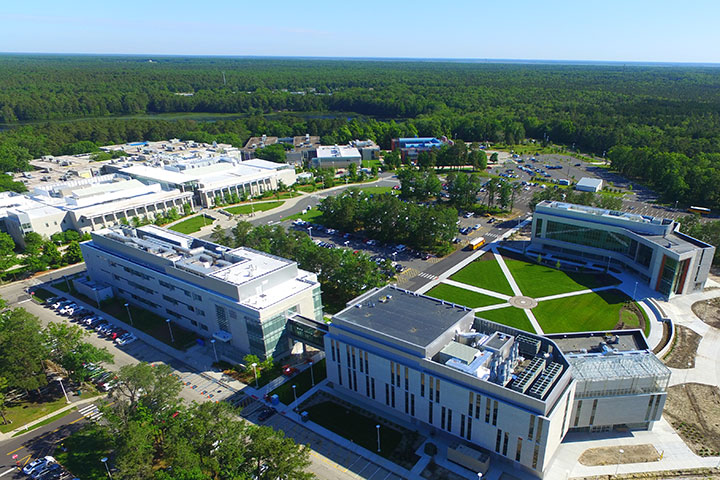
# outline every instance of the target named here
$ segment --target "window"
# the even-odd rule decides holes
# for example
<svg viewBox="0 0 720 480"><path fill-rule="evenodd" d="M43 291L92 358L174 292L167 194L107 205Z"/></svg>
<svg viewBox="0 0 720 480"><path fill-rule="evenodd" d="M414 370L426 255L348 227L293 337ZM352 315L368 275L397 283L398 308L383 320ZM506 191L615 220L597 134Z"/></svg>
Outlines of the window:
<svg viewBox="0 0 720 480"><path fill-rule="evenodd" d="M594 423L594 420L596 412L598 401L597 399L594 399L591 411L591 415L590 417L589 424L591 427Z"/></svg>
<svg viewBox="0 0 720 480"><path fill-rule="evenodd" d="M375 390L375 382L374 378L371 378L371 393L373 401L376 397Z"/></svg>
<svg viewBox="0 0 720 480"><path fill-rule="evenodd" d="M394 380L395 376L394 372L395 370L395 366L394 362L391 361L390 364L390 379L392 384L394 384Z"/></svg>
<svg viewBox="0 0 720 480"><path fill-rule="evenodd" d="M537 466L539 454L539 445L536 444L534 447L533 457L532 466L533 469L537 469Z"/></svg>
<svg viewBox="0 0 720 480"><path fill-rule="evenodd" d="M518 436L517 440L516 451L515 460L519 462L520 462L521 458L522 444L522 438Z"/></svg>
<svg viewBox="0 0 720 480"><path fill-rule="evenodd" d="M567 397L564 414L563 417L562 428L561 432L565 432L565 429L567 417L569 409L570 394Z"/></svg>
<svg viewBox="0 0 720 480"><path fill-rule="evenodd" d="M428 403L428 423L433 424L433 403L434 402L430 401Z"/></svg>
<svg viewBox="0 0 720 480"><path fill-rule="evenodd" d="M467 434L466 436L467 440L471 440L472 426L472 419L473 418L469 417L467 419Z"/></svg>
<svg viewBox="0 0 720 480"><path fill-rule="evenodd" d="M218 327L219 329L224 331L229 332L229 328L228 321L226 317L226 311L224 307L215 304L216 312L216 316Z"/></svg>
<svg viewBox="0 0 720 480"><path fill-rule="evenodd" d="M541 236L542 228L542 219L538 218L536 221L535 231L535 235L536 237L540 237Z"/></svg>
<svg viewBox="0 0 720 480"><path fill-rule="evenodd" d="M486 398L486 405L485 418L485 422L488 423L490 422L491 402L490 397Z"/></svg>
<svg viewBox="0 0 720 480"><path fill-rule="evenodd" d="M408 414L409 412L409 392L407 391L405 391L405 413Z"/></svg>
<svg viewBox="0 0 720 480"><path fill-rule="evenodd" d="M351 347L352 355L352 368L355 369L356 369L356 361L355 348L353 347Z"/></svg>
<svg viewBox="0 0 720 480"><path fill-rule="evenodd" d="M342 387L342 380L341 367L338 363L337 367L338 373L338 382Z"/></svg>
<svg viewBox="0 0 720 480"><path fill-rule="evenodd" d="M499 428L497 431L495 448L495 452L499 453L502 436L502 432Z"/></svg>
<svg viewBox="0 0 720 480"><path fill-rule="evenodd" d="M394 409L395 407L395 387L393 386L391 386L391 405Z"/></svg>
<svg viewBox="0 0 720 480"><path fill-rule="evenodd" d="M366 374L365 378L366 388L366 396L369 397L370 397L370 385L369 378Z"/></svg>
<svg viewBox="0 0 720 480"><path fill-rule="evenodd" d="M331 340L331 357L333 362L336 360L335 355L335 341L333 340Z"/></svg>
<svg viewBox="0 0 720 480"><path fill-rule="evenodd" d="M494 401L493 415L492 424L494 426L498 425L497 424L498 405L498 401Z"/></svg>
<svg viewBox="0 0 720 480"><path fill-rule="evenodd" d="M468 409L468 416L472 416L473 406L473 393L471 392L469 392Z"/></svg>
<svg viewBox="0 0 720 480"><path fill-rule="evenodd" d="M353 378L353 388L357 393L357 371L353 370L352 374Z"/></svg>
<svg viewBox="0 0 720 480"><path fill-rule="evenodd" d="M439 379L436 379L435 388L435 400L438 404L440 401L440 383Z"/></svg>
<svg viewBox="0 0 720 480"><path fill-rule="evenodd" d="M364 351L365 372L369 374L368 354L369 353L365 352Z"/></svg>
<svg viewBox="0 0 720 480"><path fill-rule="evenodd" d="M209 329L206 325L202 324L200 324L201 329L206 331L210 330Z"/></svg>
<svg viewBox="0 0 720 480"><path fill-rule="evenodd" d="M190 322L192 325L197 327L198 326L198 322L194 320L191 320Z"/></svg>
<svg viewBox="0 0 720 480"><path fill-rule="evenodd" d="M543 428L544 423L542 419L538 418L538 426L535 439L536 443L541 441Z"/></svg>
<svg viewBox="0 0 720 480"><path fill-rule="evenodd" d="M447 407L443 406L441 408L441 428L444 429L445 429L446 421L446 408Z"/></svg>
<svg viewBox="0 0 720 480"><path fill-rule="evenodd" d="M405 367L405 390L408 390L409 386L408 371L408 367Z"/></svg>
<svg viewBox="0 0 720 480"><path fill-rule="evenodd" d="M481 408L481 403L482 399L480 395L476 393L475 404L475 419L479 419L480 412Z"/></svg>
<svg viewBox="0 0 720 480"><path fill-rule="evenodd" d="M527 439L532 440L534 433L535 417L534 415L530 415L530 419L528 433Z"/></svg>
<svg viewBox="0 0 720 480"><path fill-rule="evenodd" d="M504 432L504 437L503 444L502 455L506 456L508 447L509 436L508 432Z"/></svg>
<svg viewBox="0 0 720 480"><path fill-rule="evenodd" d="M447 429L450 433L452 430L452 411L453 410L449 409L447 411Z"/></svg>
<svg viewBox="0 0 720 480"><path fill-rule="evenodd" d="M361 373L364 373L363 357L363 353L362 351L358 349L359 361L359 368Z"/></svg>
<svg viewBox="0 0 720 480"><path fill-rule="evenodd" d="M463 414L461 414L460 431L460 435L461 437L465 437L465 415Z"/></svg>
<svg viewBox="0 0 720 480"><path fill-rule="evenodd" d="M425 395L425 377L424 373L421 373L421 378L420 393L421 397L424 397Z"/></svg>
<svg viewBox="0 0 720 480"><path fill-rule="evenodd" d="M574 422L573 426L576 427L578 426L581 412L582 404L582 400L579 400L578 403L576 414L575 419L574 417Z"/></svg>
<svg viewBox="0 0 720 480"><path fill-rule="evenodd" d="M386 405L388 405L390 404L389 395L389 386L386 382L385 387L385 401Z"/></svg>
<svg viewBox="0 0 720 480"><path fill-rule="evenodd" d="M415 398L414 394L410 394L410 412L411 416L415 416Z"/></svg>

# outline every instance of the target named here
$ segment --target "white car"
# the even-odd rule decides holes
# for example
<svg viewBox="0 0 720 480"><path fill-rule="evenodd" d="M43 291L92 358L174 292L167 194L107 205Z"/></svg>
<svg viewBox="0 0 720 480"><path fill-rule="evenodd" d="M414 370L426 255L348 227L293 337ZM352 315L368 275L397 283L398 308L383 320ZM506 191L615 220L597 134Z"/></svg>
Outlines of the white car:
<svg viewBox="0 0 720 480"><path fill-rule="evenodd" d="M120 346L126 345L131 343L135 341L137 337L129 333L121 337L116 339L115 342Z"/></svg>
<svg viewBox="0 0 720 480"><path fill-rule="evenodd" d="M23 468L23 473L29 475L44 468L47 464L55 463L54 457L50 456L47 456L36 459L27 465Z"/></svg>

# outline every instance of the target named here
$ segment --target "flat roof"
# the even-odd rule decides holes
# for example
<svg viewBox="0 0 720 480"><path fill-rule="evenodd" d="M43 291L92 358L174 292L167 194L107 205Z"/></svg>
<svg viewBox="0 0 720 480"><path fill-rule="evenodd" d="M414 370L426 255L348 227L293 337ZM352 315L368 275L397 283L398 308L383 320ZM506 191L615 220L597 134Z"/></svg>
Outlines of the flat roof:
<svg viewBox="0 0 720 480"><path fill-rule="evenodd" d="M600 216L611 219L620 219L637 223L658 225L659 226L673 224L672 220L659 217L655 217L647 215L641 215L633 213L605 209L583 205L573 204L565 202L544 200L537 205L537 207L553 209L554 210L575 212L588 215Z"/></svg>
<svg viewBox="0 0 720 480"><path fill-rule="evenodd" d="M324 158L351 158L360 157L361 155L357 148L345 145L341 146L321 146L317 147L317 158L323 159Z"/></svg>
<svg viewBox="0 0 720 480"><path fill-rule="evenodd" d="M422 348L426 347L473 310L465 307L411 292L391 286L387 286L359 298L351 305L334 316L341 321L369 329L381 335L389 336Z"/></svg>
<svg viewBox="0 0 720 480"><path fill-rule="evenodd" d="M583 177L577 182L577 186L585 186L595 188L600 188L604 180L595 178L588 177Z"/></svg>
<svg viewBox="0 0 720 480"><path fill-rule="evenodd" d="M560 350L566 355L601 351L601 346L602 342L612 349L622 352L637 351L647 350L649 348L640 330L618 330L607 332L581 332L550 334L544 336L553 340Z"/></svg>

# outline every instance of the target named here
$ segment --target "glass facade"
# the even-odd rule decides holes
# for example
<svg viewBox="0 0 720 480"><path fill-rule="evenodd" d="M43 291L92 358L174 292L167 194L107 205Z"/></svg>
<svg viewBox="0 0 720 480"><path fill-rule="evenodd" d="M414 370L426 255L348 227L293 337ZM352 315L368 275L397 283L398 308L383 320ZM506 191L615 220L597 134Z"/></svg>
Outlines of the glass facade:
<svg viewBox="0 0 720 480"><path fill-rule="evenodd" d="M552 221L547 221L545 238L598 248L621 253L631 256L630 251L631 239L619 233L585 227Z"/></svg>
<svg viewBox="0 0 720 480"><path fill-rule="evenodd" d="M669 296L671 291L675 290L679 277L678 272L680 271L678 268L679 262L669 257L665 256L663 259L663 266L657 290L665 295Z"/></svg>

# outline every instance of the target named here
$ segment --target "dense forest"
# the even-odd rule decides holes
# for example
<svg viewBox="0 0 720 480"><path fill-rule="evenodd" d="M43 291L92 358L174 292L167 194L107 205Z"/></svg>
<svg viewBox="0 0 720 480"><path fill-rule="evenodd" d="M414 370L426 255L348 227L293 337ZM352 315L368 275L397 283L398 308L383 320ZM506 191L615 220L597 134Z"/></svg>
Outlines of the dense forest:
<svg viewBox="0 0 720 480"><path fill-rule="evenodd" d="M222 141L241 146L250 135L320 135L327 144L368 137L387 149L391 138L401 135L440 135L471 141L516 144L530 138L573 146L581 151L607 155L616 169L655 188L665 199L720 207L720 196L716 194L720 145L720 75L715 67L669 67L495 64L487 63L266 59L202 57L172 57L8 55L0 57L0 122L9 128L0 134L0 172L26 168L27 159L45 154L71 153L88 147L87 140L97 145L143 139L154 140L175 137ZM190 113L235 114L235 118L210 122L181 119ZM177 114L178 120L154 120L157 115Z"/></svg>

